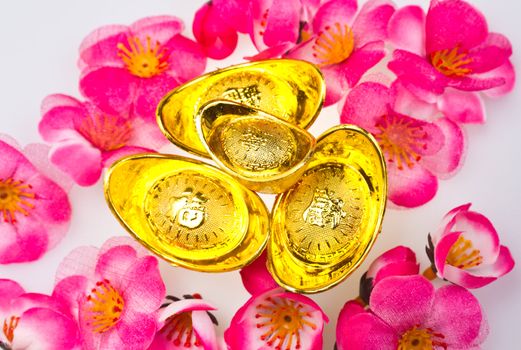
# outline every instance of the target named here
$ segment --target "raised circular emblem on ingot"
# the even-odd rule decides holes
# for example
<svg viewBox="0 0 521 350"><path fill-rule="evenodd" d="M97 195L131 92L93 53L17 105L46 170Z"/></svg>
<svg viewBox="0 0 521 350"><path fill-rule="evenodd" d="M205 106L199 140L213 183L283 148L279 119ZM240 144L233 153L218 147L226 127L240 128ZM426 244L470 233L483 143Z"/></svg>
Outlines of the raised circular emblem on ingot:
<svg viewBox="0 0 521 350"><path fill-rule="evenodd" d="M325 84L319 69L310 63L304 61L289 59L274 59L240 64L205 74L175 89L165 96L159 104L157 111L158 124L163 132L173 143L191 153L205 157L210 157L206 149L197 136L196 125L194 119L201 106L213 99L225 99L256 108L298 127L305 129L311 125L316 118L322 106L325 94Z"/></svg>
<svg viewBox="0 0 521 350"><path fill-rule="evenodd" d="M195 270L209 272L220 272L238 269L254 260L264 248L269 232L269 214L262 200L253 192L244 187L230 176L211 166L198 161L176 156L147 154L127 157L115 163L110 169L105 179L105 193L108 204L115 215L127 230L144 245L158 255L173 264Z"/></svg>
<svg viewBox="0 0 521 350"><path fill-rule="evenodd" d="M302 174L315 146L315 138L305 130L266 113L258 109L234 102L223 100L213 100L202 106L196 118L196 124L199 136L206 149L215 162L223 169L236 178L247 187L256 191L270 193L280 193L292 186Z"/></svg>
<svg viewBox="0 0 521 350"><path fill-rule="evenodd" d="M372 136L360 128L349 125L341 125L328 130L317 140L317 144L306 170L297 183L287 191L277 197L272 214L271 237L268 247L268 268L277 282L282 286L293 291L308 293L323 291L339 283L359 266L369 251L380 230L385 209L387 185L385 162L381 150Z"/></svg>

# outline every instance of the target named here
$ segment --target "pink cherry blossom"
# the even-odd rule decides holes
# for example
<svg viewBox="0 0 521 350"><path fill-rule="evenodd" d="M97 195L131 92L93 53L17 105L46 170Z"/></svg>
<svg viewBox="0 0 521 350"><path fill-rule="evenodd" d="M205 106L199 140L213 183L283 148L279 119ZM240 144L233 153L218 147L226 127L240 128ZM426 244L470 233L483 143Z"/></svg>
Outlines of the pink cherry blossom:
<svg viewBox="0 0 521 350"><path fill-rule="evenodd" d="M79 64L82 71L80 87L82 93L103 111L112 115L131 114L154 120L157 104L166 93L178 85L198 76L205 70L206 58L202 49L197 43L181 35L184 26L181 20L172 16L145 17L128 26L122 25L109 25L96 29L85 38L81 45Z"/></svg>
<svg viewBox="0 0 521 350"><path fill-rule="evenodd" d="M303 295L287 292L281 289L277 288L252 296L237 312L233 318L229 327L225 332L224 337L229 350L241 350L245 349L254 350L282 349L289 350L322 350L322 335L324 323L328 321L327 317L316 303L309 298Z"/></svg>
<svg viewBox="0 0 521 350"><path fill-rule="evenodd" d="M278 285L269 272L267 268L267 253L265 250L256 260L249 265L241 269L240 273L243 284L245 288L251 295L255 295L260 294L266 291L271 290L278 287Z"/></svg>
<svg viewBox="0 0 521 350"><path fill-rule="evenodd" d="M185 300L173 297L166 297L174 301L164 308L161 313L160 320L164 322L163 327L157 332L153 342L148 350L179 350L184 349L188 350L193 349L218 350L218 342L215 327L217 319L209 312L216 309L212 305L203 300L199 294L195 294L192 296L185 296Z"/></svg>
<svg viewBox="0 0 521 350"><path fill-rule="evenodd" d="M397 82L390 87L374 82L363 82L348 92L341 116L341 122L358 125L372 133L380 145L387 163L389 200L396 205L406 207L416 207L424 204L433 198L438 189L438 177L447 178L454 174L461 166L465 149L465 140L463 132L457 124L442 114L435 106L420 101Z"/></svg>
<svg viewBox="0 0 521 350"><path fill-rule="evenodd" d="M310 32L304 35L308 38L288 53L287 57L307 60L318 65L323 72L327 88L325 105L329 105L339 101L349 87L355 86L366 71L379 62L385 56L384 42L387 38L387 27L389 19L395 11L395 6L391 1L381 0L369 0L358 10L357 0L330 0L323 3L318 10L310 28Z"/></svg>
<svg viewBox="0 0 521 350"><path fill-rule="evenodd" d="M338 350L363 350L430 349L478 349L488 333L488 326L478 300L464 288L453 285L444 286L436 290L428 280L418 274L410 276L392 276L384 279L374 286L368 310L353 301L347 303L341 311L337 324L336 336Z"/></svg>
<svg viewBox="0 0 521 350"><path fill-rule="evenodd" d="M492 282L511 271L515 264L512 255L506 246L500 245L498 233L491 222L482 214L469 210L472 204L465 204L450 211L444 218L440 229L430 237L430 245L428 249L435 270L438 276L466 288L480 288Z"/></svg>
<svg viewBox="0 0 521 350"><path fill-rule="evenodd" d="M117 237L108 240L100 249L88 246L75 249L65 258L58 268L55 288L53 296L67 305L79 324L83 349L126 349L126 350L147 348L152 342L157 331L161 325L158 311L165 296L165 288L159 272L157 259L151 255L140 245L129 237Z"/></svg>
<svg viewBox="0 0 521 350"><path fill-rule="evenodd" d="M509 59L513 51L509 41L504 35L490 32L485 18L482 13L464 0L432 0L427 15L419 6L406 6L397 11L389 22L389 40L397 47L388 66L411 91L424 100L432 102L449 87L464 91L482 91L495 96L507 93L513 88L515 77L514 69Z"/></svg>
<svg viewBox="0 0 521 350"><path fill-rule="evenodd" d="M71 209L66 190L70 188L70 183L63 174L58 173L47 161L48 148L40 144L29 145L22 151L15 141L6 136L0 135L0 264L33 261L39 259L44 253L58 244L68 230L71 216Z"/></svg>
<svg viewBox="0 0 521 350"><path fill-rule="evenodd" d="M59 350L75 349L79 340L79 333L76 323L67 312L65 306L55 299L46 295L34 293L26 293L22 287L16 282L8 279L0 279L0 323L2 327L0 331L0 348L12 350Z"/></svg>

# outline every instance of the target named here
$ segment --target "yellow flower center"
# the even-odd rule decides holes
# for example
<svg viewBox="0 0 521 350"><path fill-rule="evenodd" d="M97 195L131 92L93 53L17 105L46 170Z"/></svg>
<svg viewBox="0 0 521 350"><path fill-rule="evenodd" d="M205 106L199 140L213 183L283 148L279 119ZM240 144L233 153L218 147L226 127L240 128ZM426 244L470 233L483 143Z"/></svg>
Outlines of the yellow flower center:
<svg viewBox="0 0 521 350"><path fill-rule="evenodd" d="M447 344L443 342L444 336L438 333L434 333L432 329L425 329L419 328L415 326L404 333L401 337L398 344L397 350L432 350L440 348L447 349Z"/></svg>
<svg viewBox="0 0 521 350"><path fill-rule="evenodd" d="M354 35L349 26L336 23L332 26L326 26L324 31L320 32L312 48L313 50L313 56L320 61L320 66L323 66L340 63L350 56L354 49Z"/></svg>
<svg viewBox="0 0 521 350"><path fill-rule="evenodd" d="M6 179L0 179L0 213L5 222L16 223L16 213L20 213L25 216L29 216L29 210L34 208L34 204L28 201L35 198L35 194L31 192L32 186L23 182L25 181L18 181L11 178Z"/></svg>
<svg viewBox="0 0 521 350"><path fill-rule="evenodd" d="M140 39L136 37L128 37L128 46L122 43L118 43L118 56L122 59L130 73L141 78L148 78L156 76L168 69L168 56L167 52L158 41L153 43L151 38L147 35L145 43L142 43Z"/></svg>
<svg viewBox="0 0 521 350"><path fill-rule="evenodd" d="M5 319L3 325L3 333L5 337L9 343L12 343L14 338L14 331L16 328L18 324L20 317L18 317L12 316L12 317ZM0 343L1 345L1 340Z"/></svg>
<svg viewBox="0 0 521 350"><path fill-rule="evenodd" d="M483 258L480 254L480 250L476 249L473 249L472 242L466 239L461 236L459 236L457 240L451 248L447 256L446 260L447 264L448 264L461 269L469 269L478 266L483 262Z"/></svg>
<svg viewBox="0 0 521 350"><path fill-rule="evenodd" d="M256 327L264 331L260 337L268 346L283 350L300 349L301 345L301 338L300 333L306 326L315 331L317 327L312 321L311 311L304 305L291 299L267 297L264 302L256 306L257 312L255 316L257 320Z"/></svg>
<svg viewBox="0 0 521 350"><path fill-rule="evenodd" d="M473 61L466 53L460 51L459 47L455 47L450 50L448 49L437 51L431 54L431 63L438 71L446 76L451 77L462 77L467 75L471 73L471 69L466 66Z"/></svg>
<svg viewBox="0 0 521 350"><path fill-rule="evenodd" d="M131 134L131 126L129 122L117 117L105 115L95 115L86 117L81 123L78 128L78 131L94 146L104 151L110 151L118 149L124 146L130 138Z"/></svg>
<svg viewBox="0 0 521 350"><path fill-rule="evenodd" d="M167 339L171 341L174 345L178 347L183 346L189 348L193 345L196 347L202 346L202 344L197 337L193 330L192 323L192 312L184 312L179 314L174 315L166 319L165 324L160 332L164 334Z"/></svg>
<svg viewBox="0 0 521 350"><path fill-rule="evenodd" d="M92 327L93 331L99 333L103 333L111 329L120 319L124 306L124 302L122 297L118 291L111 285L110 281L105 279L96 283L96 287L92 289L90 294L87 297L87 302L85 310L86 314L87 325Z"/></svg>
<svg viewBox="0 0 521 350"><path fill-rule="evenodd" d="M412 121L396 115L387 115L376 125L380 132L374 136L378 141L382 150L386 155L388 161L395 164L399 170L403 170L405 165L411 169L422 157L416 152L420 149L426 149L427 146L425 142L427 135L422 126L414 125Z"/></svg>

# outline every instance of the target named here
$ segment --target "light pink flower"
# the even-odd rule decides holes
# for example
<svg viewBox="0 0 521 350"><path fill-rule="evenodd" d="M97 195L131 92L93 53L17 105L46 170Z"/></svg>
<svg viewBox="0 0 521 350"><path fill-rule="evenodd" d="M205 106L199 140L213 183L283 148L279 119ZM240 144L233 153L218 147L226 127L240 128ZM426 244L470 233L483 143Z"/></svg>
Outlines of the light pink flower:
<svg viewBox="0 0 521 350"><path fill-rule="evenodd" d="M441 227L433 236L429 236L430 246L427 250L431 252L431 259L438 276L466 288L480 288L494 281L512 270L515 263L509 250L506 246L500 245L498 233L491 222L482 214L469 210L471 204L465 204L450 211L444 218Z"/></svg>
<svg viewBox="0 0 521 350"><path fill-rule="evenodd" d="M267 253L265 250L256 260L249 265L241 269L240 273L243 284L245 288L251 295L255 295L260 294L266 291L274 289L279 287L269 272L267 268Z"/></svg>
<svg viewBox="0 0 521 350"><path fill-rule="evenodd" d="M477 91L484 90L491 95L500 95L509 92L513 87L515 79L514 69L509 59L512 53L512 48L508 39L501 34L489 32L486 20L482 13L468 3L461 0L432 0L427 16L419 6L407 6L397 11L389 22L389 39L397 48L388 66L411 91L424 100L434 102L437 96L442 94L447 87L465 91Z"/></svg>
<svg viewBox="0 0 521 350"><path fill-rule="evenodd" d="M34 293L26 293L22 287L14 281L6 279L0 279L0 348L8 350L61 350L74 349L78 343L79 337L77 325L60 302L46 295Z"/></svg>
<svg viewBox="0 0 521 350"><path fill-rule="evenodd" d="M465 148L464 134L458 125L450 119L443 116L436 106L425 103L419 100L398 83L394 83L390 88L380 83L364 82L349 91L341 115L341 122L358 125L373 134L381 147L387 162L389 198L392 203L405 207L416 207L424 204L433 198L438 189L438 177L447 178L454 174L461 166Z"/></svg>
<svg viewBox="0 0 521 350"><path fill-rule="evenodd" d="M81 102L70 96L59 94L54 94L46 97L42 103L42 118L39 124L39 132L44 140L53 144L50 154L50 161L68 175L78 184L82 186L92 185L99 180L103 168L107 168L116 160L126 155L135 153L150 152L161 147L167 140L161 133L156 123L148 122L140 118L132 118L122 115L114 115L106 113L97 108L91 102Z"/></svg>
<svg viewBox="0 0 521 350"><path fill-rule="evenodd" d="M321 5L314 17L309 38L286 54L287 57L307 60L318 65L323 73L327 88L325 105L329 105L340 100L348 88L356 85L364 73L376 64L385 56L384 41L387 37L387 26L389 19L396 9L392 1L382 0L371 0L365 3L358 12L357 0L330 0Z"/></svg>
<svg viewBox="0 0 521 350"><path fill-rule="evenodd" d="M165 288L159 272L157 259L149 255L145 249L129 237L117 237L109 240L99 249L94 247L80 247L71 252L60 265L57 272L56 285L53 296L67 305L79 324L83 349L109 349L113 350L124 349L144 349L150 345L160 325L158 310L165 296Z"/></svg>
<svg viewBox="0 0 521 350"><path fill-rule="evenodd" d="M416 255L410 248L402 246L398 246L385 252L373 261L365 274L361 277L360 286L360 296L365 303L369 303L371 292L375 285L385 278L392 276L411 275L415 275L419 273L419 265L416 259Z"/></svg>
<svg viewBox="0 0 521 350"><path fill-rule="evenodd" d="M173 297L166 297L174 301L167 305L161 312L160 321L164 322L163 327L157 332L152 345L147 349L152 350L179 350L184 349L188 350L193 349L218 350L218 342L215 328L216 320L208 311L216 309L213 306L201 299L201 295L195 294L192 296L185 296L185 300Z"/></svg>
<svg viewBox="0 0 521 350"><path fill-rule="evenodd" d="M68 230L71 216L71 208L66 191L70 186L70 181L64 180L64 176L53 169L47 161L48 147L38 144L29 145L22 151L14 140L0 134L0 264L33 261L41 257L44 253L58 244ZM62 183L63 188L56 183Z"/></svg>
<svg viewBox="0 0 521 350"><path fill-rule="evenodd" d="M477 349L484 340L488 332L488 327L478 300L464 288L453 285L445 286L435 290L432 284L422 276L394 276L383 279L375 287L371 296L369 311L354 302L348 302L340 312L336 333L338 350L372 350L421 349Z"/></svg>
<svg viewBox="0 0 521 350"><path fill-rule="evenodd" d="M147 119L155 119L155 110L160 99L169 91L181 83L198 76L205 70L206 58L201 47L195 42L181 35L184 26L180 18L169 16L144 17L129 26L121 25L109 25L97 29L87 36L81 44L79 65L82 70L80 89L82 93L102 110L112 115L128 114L137 115Z"/></svg>

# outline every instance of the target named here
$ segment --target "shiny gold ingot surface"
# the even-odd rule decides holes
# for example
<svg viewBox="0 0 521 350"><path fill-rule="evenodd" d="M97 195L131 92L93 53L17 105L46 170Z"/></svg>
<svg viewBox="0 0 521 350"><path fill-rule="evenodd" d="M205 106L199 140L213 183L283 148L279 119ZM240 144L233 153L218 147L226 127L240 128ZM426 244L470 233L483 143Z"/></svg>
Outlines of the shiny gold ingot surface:
<svg viewBox="0 0 521 350"><path fill-rule="evenodd" d="M268 238L269 226L269 214L261 199L230 176L216 168L198 161L176 156L147 154L127 157L115 163L110 169L105 179L105 197L112 211L126 229L146 247L162 258L176 265L199 271L212 272L220 272L238 269L254 260L262 252Z"/></svg>
<svg viewBox="0 0 521 350"><path fill-rule="evenodd" d="M362 129L349 125L340 125L325 132L317 141L317 145L305 173L293 187L277 197L272 214L271 237L268 247L268 268L277 282L289 290L307 293L323 291L339 283L359 266L372 246L380 230L385 209L387 188L385 163L381 150L373 137Z"/></svg>
<svg viewBox="0 0 521 350"><path fill-rule="evenodd" d="M202 106L196 118L196 124L199 136L207 151L218 165L250 189L261 192L270 193L280 193L292 186L302 174L315 146L315 138L305 130L277 118L255 108L234 102L223 100L214 100Z"/></svg>
<svg viewBox="0 0 521 350"><path fill-rule="evenodd" d="M175 89L162 99L158 106L157 113L158 124L163 132L173 143L187 151L200 156L209 157L207 151L197 135L196 126L194 119L201 106L212 99L226 99L257 108L301 128L305 129L311 125L316 118L322 106L325 93L325 85L320 71L313 65L304 61L288 59L274 59L241 64L208 73L189 82Z"/></svg>

